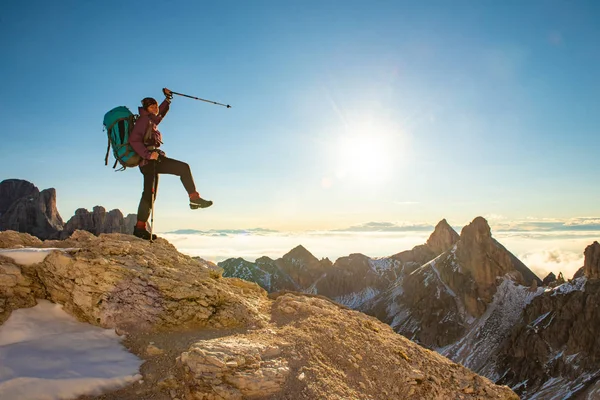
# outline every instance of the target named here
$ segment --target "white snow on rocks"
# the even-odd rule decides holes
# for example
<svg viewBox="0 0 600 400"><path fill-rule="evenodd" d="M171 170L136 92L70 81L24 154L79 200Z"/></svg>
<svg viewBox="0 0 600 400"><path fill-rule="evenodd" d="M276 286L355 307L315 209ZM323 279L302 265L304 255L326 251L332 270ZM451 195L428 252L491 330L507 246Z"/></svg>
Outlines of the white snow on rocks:
<svg viewBox="0 0 600 400"><path fill-rule="evenodd" d="M40 299L37 306L31 308L15 310L4 324L0 326L0 399L43 400L73 399L85 394L97 394L104 390L122 387L142 378L138 372L142 361L125 349L120 343L120 339L113 330L105 329L82 323L64 312L61 306Z"/></svg>
<svg viewBox="0 0 600 400"><path fill-rule="evenodd" d="M18 249L0 249L0 255L13 259L14 262L21 265L29 265L39 263L43 261L51 252L56 251L62 251L75 250L73 249L51 248L20 248Z"/></svg>
<svg viewBox="0 0 600 400"><path fill-rule="evenodd" d="M540 288L533 293L530 288L518 285L508 277L504 277L495 294L492 302L488 307L486 311L477 321L466 335L458 342L436 350L441 354L493 380L500 378L494 370L494 364L489 362L503 340L507 337L514 325L520 320L522 311L535 297L543 293L544 289Z"/></svg>
<svg viewBox="0 0 600 400"><path fill-rule="evenodd" d="M350 308L355 309L359 308L363 304L368 301L377 296L380 292L377 288L367 287L359 292L352 293L339 296L333 299L335 301L340 304L344 305Z"/></svg>
<svg viewBox="0 0 600 400"><path fill-rule="evenodd" d="M584 276L578 278L564 283L554 288L547 290L553 292L553 295L562 294L566 294L575 291L584 291L587 280L588 279Z"/></svg>

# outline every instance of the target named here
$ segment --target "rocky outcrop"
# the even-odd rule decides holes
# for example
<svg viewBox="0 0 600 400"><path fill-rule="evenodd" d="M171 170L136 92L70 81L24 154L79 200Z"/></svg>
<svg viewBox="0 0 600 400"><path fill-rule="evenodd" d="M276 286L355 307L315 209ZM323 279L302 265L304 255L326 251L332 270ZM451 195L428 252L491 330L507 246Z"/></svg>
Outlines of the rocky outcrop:
<svg viewBox="0 0 600 400"><path fill-rule="evenodd" d="M593 244L588 246L585 250L584 254L585 258L584 267L584 273L587 278L591 280L600 279L600 245L596 240Z"/></svg>
<svg viewBox="0 0 600 400"><path fill-rule="evenodd" d="M64 305L64 309L82 320L107 328L128 329L132 327L148 329L159 327L194 325L232 326L248 323L257 315L256 303L267 294L255 285L238 279L228 280L226 285L215 282L221 277L203 263L178 253L173 246L163 240L151 243L139 240L133 236L120 234L95 236L85 231L76 231L67 241L43 242L49 246L59 243L69 250L50 252L40 267L34 269L22 268L21 273L44 290L44 295L40 297ZM235 302L234 306L226 306L234 293L244 294L245 302ZM9 270L13 271L16 265L12 265ZM177 264L177 270L171 267Z"/></svg>
<svg viewBox="0 0 600 400"><path fill-rule="evenodd" d="M273 325L241 336L199 343L183 354L178 360L185 370L184 378L190 390L187 394L199 398L241 399L246 398L307 399L367 399L450 398L465 399L481 397L507 399L517 399L513 394L490 387L488 381L434 353L425 350L397 334L377 320L351 310L343 309L324 299L291 294L286 294L275 298L271 314ZM215 397L206 394L215 393Z"/></svg>
<svg viewBox="0 0 600 400"><path fill-rule="evenodd" d="M424 349L393 332L391 328L371 317L339 306L325 298L288 293L270 299L257 285L238 279L223 278L202 261L180 254L166 241L159 239L152 244L129 235L113 234L96 236L77 230L67 241L53 243L64 250L51 250L44 260L30 265L19 264L10 252L0 259L0 296L5 314L13 307L29 306L25 299L43 298L62 304L65 310L83 321L104 327L112 327L127 333L131 349L147 359L143 380L128 388L90 398L115 399L156 398L160 397L226 400L249 398L309 399L372 398L447 398L474 399L481 398L518 399L508 388L498 386L439 355ZM204 326L222 332L220 337L207 340L189 340L205 331ZM0 232L0 243L16 243L14 232ZM175 352L183 334L188 347L171 358L162 355ZM160 364L159 373L152 373L152 363ZM21 245L31 242L31 238L23 235ZM223 328L241 327L233 332Z"/></svg>
<svg viewBox="0 0 600 400"><path fill-rule="evenodd" d="M231 338L218 339L197 343L179 357L178 362L185 371L184 379L188 382L189 394L202 396L208 393L213 393L221 398L226 398L262 397L274 395L282 391L284 384L290 373L289 363L286 358L282 357L282 350L280 346L273 345L267 340L230 337Z"/></svg>
<svg viewBox="0 0 600 400"><path fill-rule="evenodd" d="M100 206L95 206L91 212L83 208L77 209L74 216L66 223L60 236L61 239L67 239L75 230L84 230L96 235L104 233L119 233L132 234L136 221L136 214L130 214L126 219L120 210L116 209L106 212L105 208Z"/></svg>
<svg viewBox="0 0 600 400"><path fill-rule="evenodd" d="M0 236L0 249L27 247L38 248L43 247L43 242L39 239L29 234L16 232L17 231L4 231Z"/></svg>
<svg viewBox="0 0 600 400"><path fill-rule="evenodd" d="M55 189L47 189L40 192L36 187L27 181L13 180L6 180L0 183L0 204L1 209L6 211L0 211L0 230L12 230L31 234L43 240L57 237L62 229L63 223L56 206L56 193Z"/></svg>

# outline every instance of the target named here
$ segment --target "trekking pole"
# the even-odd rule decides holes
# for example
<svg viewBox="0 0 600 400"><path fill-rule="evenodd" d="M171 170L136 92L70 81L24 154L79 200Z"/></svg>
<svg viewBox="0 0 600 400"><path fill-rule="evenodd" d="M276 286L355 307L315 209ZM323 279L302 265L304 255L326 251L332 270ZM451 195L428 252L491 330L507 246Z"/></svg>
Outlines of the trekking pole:
<svg viewBox="0 0 600 400"><path fill-rule="evenodd" d="M157 160L153 160L153 178L152 191L151 212L150 236L150 243L153 243L153 238L154 216L154 205L156 193L156 164Z"/></svg>
<svg viewBox="0 0 600 400"><path fill-rule="evenodd" d="M200 98L184 94L172 91L171 92L172 94L190 98L206 102L217 105L223 106L227 108L231 108L231 106L213 101Z"/></svg>

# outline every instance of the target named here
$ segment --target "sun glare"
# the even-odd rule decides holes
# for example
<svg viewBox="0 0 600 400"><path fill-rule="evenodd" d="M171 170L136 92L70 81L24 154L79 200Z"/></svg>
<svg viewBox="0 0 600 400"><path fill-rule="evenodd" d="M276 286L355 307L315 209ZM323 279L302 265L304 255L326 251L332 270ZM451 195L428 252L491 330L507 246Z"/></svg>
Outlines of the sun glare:
<svg viewBox="0 0 600 400"><path fill-rule="evenodd" d="M341 137L338 149L339 153L339 162L336 176L341 179L346 178L356 178L370 180L376 180L387 174L387 169L390 167L389 162L390 153L382 136L361 134L363 135Z"/></svg>
<svg viewBox="0 0 600 400"><path fill-rule="evenodd" d="M404 136L400 128L391 120L385 117L377 118L372 116L358 123L350 124L350 129L346 128L344 134L338 136L334 150L334 163L335 178L339 180L357 180L362 183L373 184L382 184L395 174L394 168L399 167L403 151Z"/></svg>

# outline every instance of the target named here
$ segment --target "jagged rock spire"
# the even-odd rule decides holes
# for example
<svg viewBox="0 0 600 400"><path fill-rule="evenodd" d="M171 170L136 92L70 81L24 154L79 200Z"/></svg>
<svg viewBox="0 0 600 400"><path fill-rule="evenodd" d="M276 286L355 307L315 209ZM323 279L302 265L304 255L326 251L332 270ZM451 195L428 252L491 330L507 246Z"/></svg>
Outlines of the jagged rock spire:
<svg viewBox="0 0 600 400"><path fill-rule="evenodd" d="M474 219L470 224L465 226L462 230L460 235L461 239L464 239L472 241L481 242L487 239L491 238L491 229L486 219L479 216Z"/></svg>
<svg viewBox="0 0 600 400"><path fill-rule="evenodd" d="M436 226L434 231L427 240L426 245L436 254L440 254L446 251L456 244L460 238L458 234L448 223L446 219L442 219Z"/></svg>
<svg viewBox="0 0 600 400"><path fill-rule="evenodd" d="M584 254L585 258L584 265L584 272L585 276L589 279L600 279L600 244L596 241L595 241L585 249Z"/></svg>
<svg viewBox="0 0 600 400"><path fill-rule="evenodd" d="M490 303L496 290L496 279L509 273L516 282L528 286L532 284L532 280L536 280L540 284L539 278L511 253L491 236L491 229L487 221L482 217L478 217L462 229L456 252L463 268L470 273L476 284L476 293L477 307L466 305L472 315L480 315L485 310L481 306L481 302Z"/></svg>

